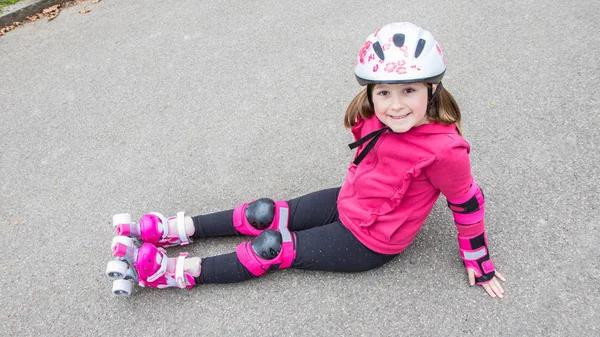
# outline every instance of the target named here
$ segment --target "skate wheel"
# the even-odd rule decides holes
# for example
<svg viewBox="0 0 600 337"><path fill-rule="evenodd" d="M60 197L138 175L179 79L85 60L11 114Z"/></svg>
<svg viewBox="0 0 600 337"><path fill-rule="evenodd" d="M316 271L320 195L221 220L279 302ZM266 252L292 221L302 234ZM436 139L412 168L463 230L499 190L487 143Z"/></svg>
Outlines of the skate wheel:
<svg viewBox="0 0 600 337"><path fill-rule="evenodd" d="M132 282L131 282L127 280L115 280L113 283L112 291L114 295L121 296L130 296L131 294L132 286Z"/></svg>
<svg viewBox="0 0 600 337"><path fill-rule="evenodd" d="M113 247L117 244L120 243L122 244L130 247L134 247L135 245L134 239L130 237L124 236L115 236L112 241L111 247Z"/></svg>
<svg viewBox="0 0 600 337"><path fill-rule="evenodd" d="M114 260L108 262L106 270L106 275L111 278L115 280L123 279L127 276L127 272L129 267L127 263L123 261L118 260Z"/></svg>
<svg viewBox="0 0 600 337"><path fill-rule="evenodd" d="M123 213L125 214L115 214L113 217L113 227L115 227L120 224L128 224L128 225L132 223L132 218L130 214L129 214Z"/></svg>

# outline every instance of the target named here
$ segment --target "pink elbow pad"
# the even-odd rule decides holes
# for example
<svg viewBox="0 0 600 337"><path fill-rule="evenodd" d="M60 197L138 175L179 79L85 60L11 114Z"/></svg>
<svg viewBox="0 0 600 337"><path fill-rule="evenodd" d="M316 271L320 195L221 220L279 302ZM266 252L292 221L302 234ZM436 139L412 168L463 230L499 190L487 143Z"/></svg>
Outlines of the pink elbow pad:
<svg viewBox="0 0 600 337"><path fill-rule="evenodd" d="M483 193L479 186L474 181L469 190L465 196L460 198L448 199L448 207L452 210L455 222L461 225L466 225L478 223L484 219L484 204L485 202Z"/></svg>
<svg viewBox="0 0 600 337"><path fill-rule="evenodd" d="M475 271L475 280L477 284L485 284L492 280L495 275L495 271L493 263L489 256L487 237L486 233L484 232L474 237L464 237L458 236L459 245L461 256L467 269L471 269Z"/></svg>

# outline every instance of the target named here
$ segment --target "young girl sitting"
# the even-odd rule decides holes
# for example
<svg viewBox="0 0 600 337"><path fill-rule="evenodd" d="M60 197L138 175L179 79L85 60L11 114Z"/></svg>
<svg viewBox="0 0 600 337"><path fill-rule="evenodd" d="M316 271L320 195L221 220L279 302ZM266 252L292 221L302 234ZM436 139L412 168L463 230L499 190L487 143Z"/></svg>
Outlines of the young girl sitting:
<svg viewBox="0 0 600 337"><path fill-rule="evenodd" d="M430 212L440 193L446 197L457 229L460 254L466 267L470 284L481 284L491 297L503 297L504 292L499 280L505 280L495 269L490 257L484 223L484 194L472 177L469 155L470 145L462 138L460 109L452 96L441 83L446 69L446 60L439 45L430 33L410 23L394 23L382 27L369 36L359 52L355 64L356 79L361 86L367 86L349 103L344 120L356 140L349 148L356 149L355 159L350 165L343 186L316 192L287 201L264 198L241 204L234 209L206 215L190 217L181 212L175 217L167 219L157 212L144 215L138 224L132 223L129 215L117 215L114 219L118 235L113 241L113 254L118 260L110 262L106 273L116 279L112 292L122 295L130 295L131 279L143 286L191 288L199 284L238 282L258 277L270 270L290 268L344 272L360 272L378 267L393 259L411 243ZM235 252L201 259L188 257L185 253L176 258L168 258L163 247L189 243L193 239L228 235L246 235L256 237L238 246Z"/></svg>

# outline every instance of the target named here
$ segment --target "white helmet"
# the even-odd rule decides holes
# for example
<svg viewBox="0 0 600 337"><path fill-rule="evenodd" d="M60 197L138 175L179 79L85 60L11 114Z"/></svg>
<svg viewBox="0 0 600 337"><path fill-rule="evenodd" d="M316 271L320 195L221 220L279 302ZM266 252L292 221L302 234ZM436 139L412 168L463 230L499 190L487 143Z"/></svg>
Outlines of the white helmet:
<svg viewBox="0 0 600 337"><path fill-rule="evenodd" d="M437 83L441 81L446 69L446 60L439 45L431 33L411 23L404 22L389 24L379 29L368 37L358 54L355 66L356 79L360 85L366 85L372 83L407 83L414 82Z"/></svg>

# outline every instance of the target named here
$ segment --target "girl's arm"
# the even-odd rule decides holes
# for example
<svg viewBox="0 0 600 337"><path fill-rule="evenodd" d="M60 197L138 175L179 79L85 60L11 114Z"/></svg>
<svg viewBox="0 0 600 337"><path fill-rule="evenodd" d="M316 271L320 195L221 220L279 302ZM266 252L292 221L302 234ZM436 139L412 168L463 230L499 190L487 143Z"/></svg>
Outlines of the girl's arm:
<svg viewBox="0 0 600 337"><path fill-rule="evenodd" d="M504 281L504 277L497 272L491 259L489 253L489 246L484 224L484 207L485 201L483 193L478 185L473 181L470 186L469 190L464 197L455 199L448 199L448 207L452 210L455 224L459 232L458 239L460 252L468 273L469 283L472 285L477 284L482 285L491 297L503 297L503 289L495 276Z"/></svg>
<svg viewBox="0 0 600 337"><path fill-rule="evenodd" d="M445 195L448 201L448 207L452 210L455 224L458 232L459 249L467 271L471 285L478 284L483 286L491 297L503 297L503 290L496 276L504 281L503 277L497 273L489 254L488 241L484 223L484 207L485 201L483 193L472 177L469 156L469 145L462 139L458 139L442 153L435 164L431 168L428 173L431 183Z"/></svg>

